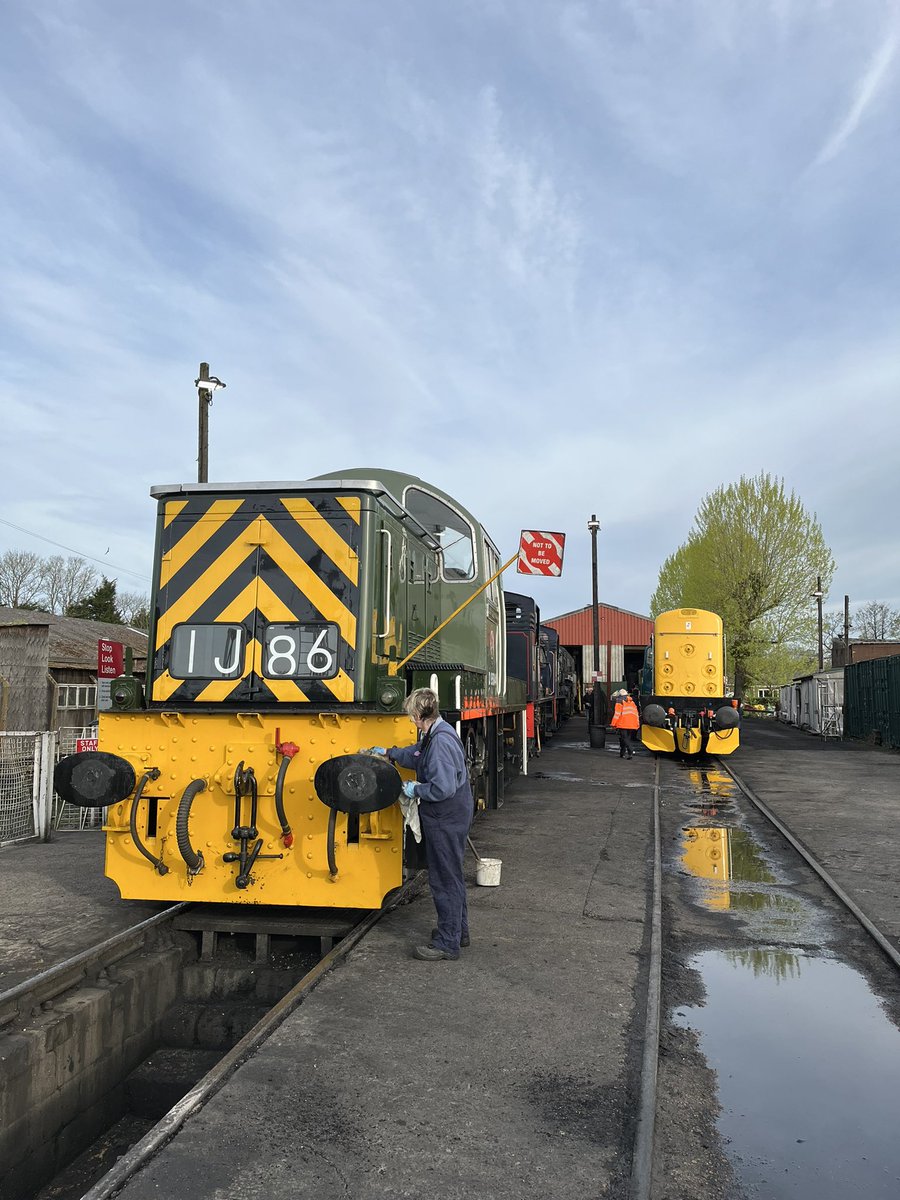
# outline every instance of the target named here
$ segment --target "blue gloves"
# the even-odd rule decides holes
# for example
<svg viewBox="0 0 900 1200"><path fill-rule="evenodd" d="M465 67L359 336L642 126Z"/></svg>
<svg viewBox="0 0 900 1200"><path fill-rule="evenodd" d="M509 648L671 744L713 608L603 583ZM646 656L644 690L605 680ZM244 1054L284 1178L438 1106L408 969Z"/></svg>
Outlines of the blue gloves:
<svg viewBox="0 0 900 1200"><path fill-rule="evenodd" d="M404 796L410 799L414 799L416 795L415 789L416 785L415 781L406 781L403 783L402 790Z"/></svg>
<svg viewBox="0 0 900 1200"><path fill-rule="evenodd" d="M388 753L385 747L377 746L372 746L362 751L362 753L370 755L384 756Z"/></svg>

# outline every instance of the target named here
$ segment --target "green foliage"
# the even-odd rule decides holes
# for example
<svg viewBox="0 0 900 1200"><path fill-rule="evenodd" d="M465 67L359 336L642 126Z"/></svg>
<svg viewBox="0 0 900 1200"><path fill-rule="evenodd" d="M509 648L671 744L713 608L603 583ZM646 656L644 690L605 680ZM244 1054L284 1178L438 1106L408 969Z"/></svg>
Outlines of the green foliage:
<svg viewBox="0 0 900 1200"><path fill-rule="evenodd" d="M81 600L70 605L66 610L65 615L72 617L116 624L123 624L122 618L116 606L116 581L104 578L101 584L90 594Z"/></svg>
<svg viewBox="0 0 900 1200"><path fill-rule="evenodd" d="M794 492L786 493L783 481L764 473L715 490L702 501L687 541L664 562L651 603L651 614L685 605L716 611L724 621L737 695L751 682L765 683L781 682L811 664L807 648L816 642L816 616L812 594L817 576L821 578L823 591L827 593L834 571L834 562L815 515L808 514Z"/></svg>

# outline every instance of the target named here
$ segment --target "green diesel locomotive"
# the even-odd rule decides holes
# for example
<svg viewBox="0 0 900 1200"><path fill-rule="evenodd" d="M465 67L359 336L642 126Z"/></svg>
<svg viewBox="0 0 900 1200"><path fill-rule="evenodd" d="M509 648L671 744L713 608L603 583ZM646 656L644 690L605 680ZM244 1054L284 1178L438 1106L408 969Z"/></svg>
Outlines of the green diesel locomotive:
<svg viewBox="0 0 900 1200"><path fill-rule="evenodd" d="M417 686L433 687L445 718L458 723L478 807L501 805L508 774L518 771L527 742L525 682L507 677L504 602L498 550L474 516L446 493L408 474L369 468L340 471L298 483L183 484L152 488L158 507L149 652L145 688L127 676L113 683L113 711L101 713L98 751L63 759L56 777L59 792L76 803L107 806L106 871L126 898L373 909L403 880L404 832L395 769L360 760L361 748L414 741L415 729L401 710L405 696Z"/></svg>

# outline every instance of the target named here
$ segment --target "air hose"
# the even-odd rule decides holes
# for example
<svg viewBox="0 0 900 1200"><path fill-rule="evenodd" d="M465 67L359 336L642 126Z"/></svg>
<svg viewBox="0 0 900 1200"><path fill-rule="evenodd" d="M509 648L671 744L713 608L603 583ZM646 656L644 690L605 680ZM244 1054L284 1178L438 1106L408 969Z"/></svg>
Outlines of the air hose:
<svg viewBox="0 0 900 1200"><path fill-rule="evenodd" d="M137 828L137 818L138 804L141 798L144 787L148 781L157 779L160 774L160 769L154 767L142 775L135 792L130 811L130 831L134 844L139 851L154 867L161 876L167 874L169 869L163 862L161 858L155 857L150 853L141 841Z"/></svg>
<svg viewBox="0 0 900 1200"><path fill-rule="evenodd" d="M280 764L275 786L275 801L276 813L281 826L283 844L289 848L293 842L293 836L291 827L286 818L283 793L284 781L292 756L284 755Z"/></svg>
<svg viewBox="0 0 900 1200"><path fill-rule="evenodd" d="M327 837L327 853L329 870L332 880L337 879L338 871L335 854L335 834L336 828L337 810L332 807L329 814Z"/></svg>
<svg viewBox="0 0 900 1200"><path fill-rule="evenodd" d="M176 832L178 848L181 855L186 864L189 881L202 870L204 863L203 852L194 851L190 841L188 825L192 803L197 794L206 790L206 781L201 779L195 779L187 786L179 804L176 820Z"/></svg>

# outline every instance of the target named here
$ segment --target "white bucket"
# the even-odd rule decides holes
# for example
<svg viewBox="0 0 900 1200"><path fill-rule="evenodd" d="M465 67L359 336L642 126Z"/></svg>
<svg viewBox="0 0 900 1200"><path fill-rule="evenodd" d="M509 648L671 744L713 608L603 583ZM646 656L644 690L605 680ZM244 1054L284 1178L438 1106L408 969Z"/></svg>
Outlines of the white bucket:
<svg viewBox="0 0 900 1200"><path fill-rule="evenodd" d="M478 885L485 886L499 886L501 873L502 860L489 858L482 858L477 862L476 869L476 880Z"/></svg>

